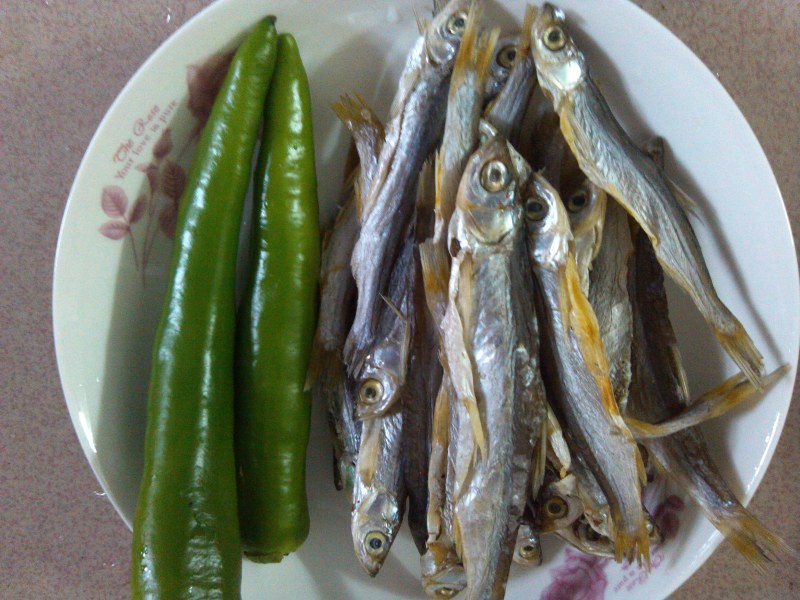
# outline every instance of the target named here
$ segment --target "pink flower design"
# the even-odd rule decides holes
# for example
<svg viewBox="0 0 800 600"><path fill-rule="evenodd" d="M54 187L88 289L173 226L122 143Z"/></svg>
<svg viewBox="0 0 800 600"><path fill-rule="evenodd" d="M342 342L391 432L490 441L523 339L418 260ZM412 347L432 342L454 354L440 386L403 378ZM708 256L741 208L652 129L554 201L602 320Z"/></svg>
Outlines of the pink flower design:
<svg viewBox="0 0 800 600"><path fill-rule="evenodd" d="M670 495L660 504L652 514L653 518L663 535L665 541L674 538L677 534L680 525L680 521L677 515L678 512L682 511L684 507L684 503L682 499L675 495Z"/></svg>
<svg viewBox="0 0 800 600"><path fill-rule="evenodd" d="M564 563L550 572L553 578L550 584L540 596L540 600L603 600L608 581L604 570L610 559L585 554L566 549Z"/></svg>

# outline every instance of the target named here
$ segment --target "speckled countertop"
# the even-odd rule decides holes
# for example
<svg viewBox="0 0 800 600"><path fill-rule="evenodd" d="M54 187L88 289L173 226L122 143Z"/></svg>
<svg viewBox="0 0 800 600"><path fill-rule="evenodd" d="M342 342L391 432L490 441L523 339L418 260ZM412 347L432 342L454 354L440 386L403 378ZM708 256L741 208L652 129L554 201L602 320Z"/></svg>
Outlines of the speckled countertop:
<svg viewBox="0 0 800 600"><path fill-rule="evenodd" d="M60 220L72 180L86 146L108 107L135 70L169 35L209 2L198 0L4 0L0 4L0 313L3 323L0 329L0 599L127 599L130 535L93 477L70 424L55 365L50 312L53 258ZM775 171L795 232L800 226L800 8L798 0L637 0L639 4L679 36L716 73L750 122ZM796 563L779 565L766 577L760 577L725 544L672 598L800 598L800 579ZM750 507L795 547L800 547L800 405L796 393L784 433L768 473Z"/></svg>

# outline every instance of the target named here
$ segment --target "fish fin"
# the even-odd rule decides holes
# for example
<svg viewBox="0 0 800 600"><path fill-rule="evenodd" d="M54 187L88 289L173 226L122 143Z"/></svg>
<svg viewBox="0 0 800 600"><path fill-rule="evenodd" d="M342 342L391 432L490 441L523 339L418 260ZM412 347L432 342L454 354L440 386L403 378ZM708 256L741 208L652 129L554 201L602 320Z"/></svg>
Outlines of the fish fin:
<svg viewBox="0 0 800 600"><path fill-rule="evenodd" d="M671 370L677 380L679 387L680 400L682 404L687 405L690 403L690 396L688 384L688 379L683 364L679 348L676 344L671 344L669 351L669 358L671 366Z"/></svg>
<svg viewBox="0 0 800 600"><path fill-rule="evenodd" d="M700 209L696 202L685 192L678 185L678 184L662 171L662 175L665 181L683 210L695 217L700 223L704 222Z"/></svg>
<svg viewBox="0 0 800 600"><path fill-rule="evenodd" d="M719 342L744 373L748 380L752 382L758 389L763 389L763 358L742 324L731 315L730 316L733 322L733 333L728 333L716 328L714 332Z"/></svg>
<svg viewBox="0 0 800 600"><path fill-rule="evenodd" d="M363 96L357 93L352 95L345 94L336 102L332 106L333 110L348 130L355 144L360 164L362 165L362 178L371 178L373 174L363 169L371 163L371 158L379 154L385 135L383 124L374 111L369 106Z"/></svg>
<svg viewBox="0 0 800 600"><path fill-rule="evenodd" d="M665 166L666 142L664 138L659 136L653 136L646 141L642 146L642 150L654 161L659 168L663 170Z"/></svg>
<svg viewBox="0 0 800 600"><path fill-rule="evenodd" d="M486 443L475 390L473 368L465 342L464 325L458 306L460 302L469 302L470 293L469 286L460 285L461 276L464 263L470 261L468 255L462 252L453 261L449 290L449 299L443 322L443 330L447 332L445 339L446 359L452 374L459 374L450 378L457 397L467 411L475 443L475 448L482 458L486 456Z"/></svg>
<svg viewBox="0 0 800 600"><path fill-rule="evenodd" d="M621 417L614 397L609 375L608 360L596 316L588 300L582 290L574 258L571 254L568 259L565 271L569 321L569 328L575 333L584 361L596 382L600 391L604 408L613 421L624 428L624 422Z"/></svg>
<svg viewBox="0 0 800 600"><path fill-rule="evenodd" d="M534 456L530 487L531 491L531 497L536 498L543 485L545 474L547 459L548 437L548 419L542 419L539 437L534 450Z"/></svg>
<svg viewBox="0 0 800 600"><path fill-rule="evenodd" d="M429 158L423 164L418 180L416 202L417 207L427 210L435 209L436 205L435 170L434 159Z"/></svg>
<svg viewBox="0 0 800 600"><path fill-rule="evenodd" d="M494 55L494 51L500 36L500 29L495 27L488 32L481 35L477 45L477 55L475 61L478 78L477 84L482 91L485 87L486 82L490 74L490 69Z"/></svg>
<svg viewBox="0 0 800 600"><path fill-rule="evenodd" d="M549 444L560 464L562 470L571 471L571 456L569 448L563 435L563 431L553 410L548 403L547 410L547 435Z"/></svg>
<svg viewBox="0 0 800 600"><path fill-rule="evenodd" d="M433 0L433 15L437 15L442 12L448 3L448 0Z"/></svg>
<svg viewBox="0 0 800 600"><path fill-rule="evenodd" d="M407 318L394 302L386 296L381 293L381 297L390 310L395 313L398 318L405 322L407 321Z"/></svg>
<svg viewBox="0 0 800 600"><path fill-rule="evenodd" d="M657 424L652 424L632 419L625 419L629 427L636 437L640 439L664 437L685 429L702 423L722 415L759 391L744 375L740 372L708 391L689 407L675 417ZM786 364L767 375L762 381L765 390L786 374L790 369L790 365Z"/></svg>
<svg viewBox="0 0 800 600"><path fill-rule="evenodd" d="M584 360L599 389L603 407L610 420L629 441L633 447L633 453L639 482L643 485L647 482L646 470L640 452L635 444L633 435L622 418L614 394L609 374L608 360L596 316L588 300L581 289L580 282L574 258L571 254L567 259L566 274L567 287L570 303L570 327L575 334Z"/></svg>
<svg viewBox="0 0 800 600"><path fill-rule="evenodd" d="M632 533L625 531L617 525L621 522L621 516L618 511L612 508L611 511L611 519L608 525L610 537L614 540L614 552L616 561L621 562L623 558L632 564L635 560L640 567L644 564L645 570L649 573L650 567L649 536L646 525L647 521L642 512L641 526L637 531Z"/></svg>
<svg viewBox="0 0 800 600"><path fill-rule="evenodd" d="M339 383L345 372L345 368L339 352L324 350L321 343L313 343L307 374L304 386L304 391L308 391L324 377L329 382L334 385Z"/></svg>
<svg viewBox="0 0 800 600"><path fill-rule="evenodd" d="M418 31L420 35L424 35L428 27L428 20L424 17L419 14L416 8L412 8L415 18ZM435 7L434 9L434 15L435 13Z"/></svg>
<svg viewBox="0 0 800 600"><path fill-rule="evenodd" d="M419 245L419 253L427 306L436 323L437 327L441 329L441 323L447 303L449 272L448 254L441 245L429 240Z"/></svg>
<svg viewBox="0 0 800 600"><path fill-rule="evenodd" d="M477 55L477 45L479 40L480 28L480 23L483 12L483 4L472 3L468 10L467 23L460 42L453 67L451 80L459 81L463 80L465 73L475 68Z"/></svg>
<svg viewBox="0 0 800 600"><path fill-rule="evenodd" d="M356 474L364 486L368 487L372 485L376 473L381 444L381 437L382 419L371 419L363 421L361 438L356 466Z"/></svg>
<svg viewBox="0 0 800 600"><path fill-rule="evenodd" d="M537 10L535 6L531 4L527 4L525 9L520 37L518 47L518 53L516 58L516 62L521 61L523 56L531 51L532 45L533 26L537 14Z"/></svg>
<svg viewBox="0 0 800 600"><path fill-rule="evenodd" d="M724 535L728 542L754 566L760 573L765 573L767 565L783 556L790 556L797 559L798 555L797 551L788 545L783 539L763 525L759 520L743 507L738 505L731 507L726 507L716 512L707 514L713 525Z"/></svg>
<svg viewBox="0 0 800 600"><path fill-rule="evenodd" d="M442 380L435 402L431 430L431 449L429 475L428 479L429 501L427 509L428 546L434 554L437 564L444 559L440 551L435 550L433 544L442 536L442 504L445 494L445 480L447 465L447 451L449 443L449 397L447 387L446 374Z"/></svg>

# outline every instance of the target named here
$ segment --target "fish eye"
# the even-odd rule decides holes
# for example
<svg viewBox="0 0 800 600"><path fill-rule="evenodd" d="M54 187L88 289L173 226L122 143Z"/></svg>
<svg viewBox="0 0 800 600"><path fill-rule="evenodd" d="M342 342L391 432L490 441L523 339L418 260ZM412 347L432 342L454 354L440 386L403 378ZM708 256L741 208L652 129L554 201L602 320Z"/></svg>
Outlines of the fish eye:
<svg viewBox="0 0 800 600"><path fill-rule="evenodd" d="M582 522L579 527L580 531L579 532L580 536L590 542L597 542L603 537L587 523Z"/></svg>
<svg viewBox="0 0 800 600"><path fill-rule="evenodd" d="M566 44L566 37L564 31L560 26L555 25L547 28L543 36L543 43L548 49L555 52L561 50Z"/></svg>
<svg viewBox="0 0 800 600"><path fill-rule="evenodd" d="M494 193L505 190L509 186L511 178L508 167L501 161L496 159L490 161L485 164L481 172L481 185L487 192Z"/></svg>
<svg viewBox="0 0 800 600"><path fill-rule="evenodd" d="M567 514L567 504L565 500L561 498L556 496L548 500L545 507L547 512L551 517L556 518L560 518Z"/></svg>
<svg viewBox="0 0 800 600"><path fill-rule="evenodd" d="M586 193L582 191L578 191L569 196L567 200L566 207L569 212L574 213L578 212L585 207L588 203L588 199Z"/></svg>
<svg viewBox="0 0 800 600"><path fill-rule="evenodd" d="M368 554L374 557L381 557L385 552L387 541L386 535L379 531L373 531L368 533L367 533L364 539L364 546Z"/></svg>
<svg viewBox="0 0 800 600"><path fill-rule="evenodd" d="M526 544L520 549L519 554L522 559L527 560L534 558L537 554L537 550L535 546L531 544Z"/></svg>
<svg viewBox="0 0 800 600"><path fill-rule="evenodd" d="M452 34L457 36L461 36L464 32L466 28L467 20L467 15L463 12L459 12L454 15L448 20L447 25L447 30Z"/></svg>
<svg viewBox="0 0 800 600"><path fill-rule="evenodd" d="M517 55L517 50L516 46L512 44L513 45L508 45L501 49L497 57L497 63L502 67L506 69L510 69L512 68Z"/></svg>
<svg viewBox="0 0 800 600"><path fill-rule="evenodd" d="M384 390L383 385L378 379L366 379L361 385L359 391L359 400L363 403L369 405L374 404L380 400L383 395Z"/></svg>
<svg viewBox="0 0 800 600"><path fill-rule="evenodd" d="M526 218L531 221L541 221L547 214L548 210L546 204L535 198L529 198L525 205L525 210Z"/></svg>

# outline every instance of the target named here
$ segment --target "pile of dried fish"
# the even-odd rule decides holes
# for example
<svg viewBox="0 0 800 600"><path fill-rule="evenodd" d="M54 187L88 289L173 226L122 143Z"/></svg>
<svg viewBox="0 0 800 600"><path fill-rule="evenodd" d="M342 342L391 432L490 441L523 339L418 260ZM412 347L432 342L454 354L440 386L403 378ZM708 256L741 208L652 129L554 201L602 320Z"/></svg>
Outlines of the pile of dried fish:
<svg viewBox="0 0 800 600"><path fill-rule="evenodd" d="M527 9L521 31L502 33L484 23L482 1L436 2L434 16L410 52L385 126L359 97L345 97L334 107L353 137L355 152L339 214L324 243L320 318L309 379L317 398L328 406L334 441L336 486L352 495L352 533L358 560L373 577L386 559L407 507L409 525L421 556L421 580L428 596L447 598L466 588L468 598L503 598L511 561L534 565L541 561L540 535L552 532L584 551L649 565L650 545L660 541L658 529L642 504L642 487L658 466L698 502L717 528L757 567L787 546L742 508L710 458L697 424L724 412L784 373L764 374L762 357L739 321L717 296L687 214L694 205L663 171L663 145L657 140L643 151L634 144L612 115L565 23L564 13L550 5ZM741 372L692 403L668 313L663 272L689 294Z"/></svg>

